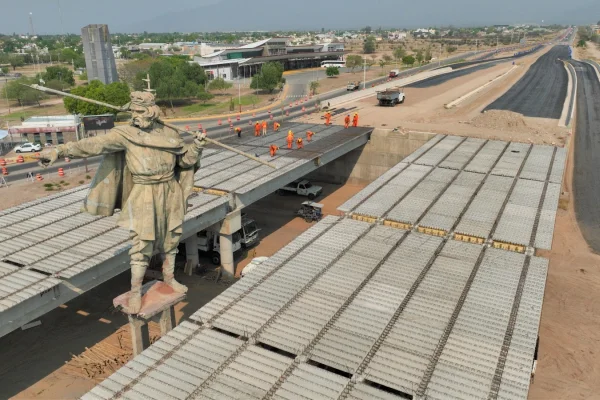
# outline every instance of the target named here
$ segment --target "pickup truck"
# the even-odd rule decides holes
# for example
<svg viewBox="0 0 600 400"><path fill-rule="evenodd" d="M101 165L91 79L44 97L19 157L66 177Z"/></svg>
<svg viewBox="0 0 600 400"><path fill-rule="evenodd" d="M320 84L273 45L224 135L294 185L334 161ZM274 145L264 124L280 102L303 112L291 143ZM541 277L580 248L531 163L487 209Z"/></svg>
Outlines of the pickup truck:
<svg viewBox="0 0 600 400"><path fill-rule="evenodd" d="M360 82L358 81L356 82L349 82L347 86L347 91L355 91L359 89L360 87Z"/></svg>
<svg viewBox="0 0 600 400"><path fill-rule="evenodd" d="M295 194L308 197L308 199L313 200L322 193L322 187L316 185L312 185L309 181L305 180L296 180L283 187L278 190L278 195L284 195L290 193L295 193Z"/></svg>
<svg viewBox="0 0 600 400"><path fill-rule="evenodd" d="M400 70L396 69L395 70L391 70L389 73L388 77L390 78L394 78L398 76L399 76L400 72Z"/></svg>
<svg viewBox="0 0 600 400"><path fill-rule="evenodd" d="M393 88L377 92L377 98L380 106L394 106L397 104L402 104L405 99L405 94L401 88Z"/></svg>

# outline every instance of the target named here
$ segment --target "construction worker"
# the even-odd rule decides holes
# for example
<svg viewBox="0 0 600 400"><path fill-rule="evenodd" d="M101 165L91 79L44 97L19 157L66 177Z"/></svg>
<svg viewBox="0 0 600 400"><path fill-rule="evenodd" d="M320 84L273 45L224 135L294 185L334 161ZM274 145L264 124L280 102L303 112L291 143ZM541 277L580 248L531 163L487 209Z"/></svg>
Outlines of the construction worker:
<svg viewBox="0 0 600 400"><path fill-rule="evenodd" d="M271 144L269 149L270 151L270 156L273 157L276 155L276 151L280 148L274 144Z"/></svg>
<svg viewBox="0 0 600 400"><path fill-rule="evenodd" d="M287 140L287 147L288 149L292 149L292 147L294 139L294 135L292 131L290 130L288 131Z"/></svg>
<svg viewBox="0 0 600 400"><path fill-rule="evenodd" d="M353 127L357 127L358 126L358 122L359 118L358 113L355 113L353 117L352 123Z"/></svg>
<svg viewBox="0 0 600 400"><path fill-rule="evenodd" d="M258 122L256 122L255 127L255 136L260 136L260 123Z"/></svg>
<svg viewBox="0 0 600 400"><path fill-rule="evenodd" d="M307 140L309 143L312 139L313 134L314 136L314 132L310 131L307 131L306 134Z"/></svg>
<svg viewBox="0 0 600 400"><path fill-rule="evenodd" d="M262 135L265 136L266 136L267 132L267 127L268 125L265 119L262 123Z"/></svg>
<svg viewBox="0 0 600 400"><path fill-rule="evenodd" d="M325 125L330 125L331 121L330 123L331 118L331 114L330 112L326 112L325 117Z"/></svg>
<svg viewBox="0 0 600 400"><path fill-rule="evenodd" d="M297 147L297 149L302 149L303 147L303 139L300 137L298 137L296 141Z"/></svg>
<svg viewBox="0 0 600 400"><path fill-rule="evenodd" d="M349 127L351 119L350 120L350 115L347 115L344 120L344 127L347 128Z"/></svg>
<svg viewBox="0 0 600 400"><path fill-rule="evenodd" d="M275 122L273 123L274 131L278 131L280 126L281 125L277 122Z"/></svg>
<svg viewBox="0 0 600 400"><path fill-rule="evenodd" d="M240 127L236 127L235 130L236 133L238 138L241 138L241 129Z"/></svg>

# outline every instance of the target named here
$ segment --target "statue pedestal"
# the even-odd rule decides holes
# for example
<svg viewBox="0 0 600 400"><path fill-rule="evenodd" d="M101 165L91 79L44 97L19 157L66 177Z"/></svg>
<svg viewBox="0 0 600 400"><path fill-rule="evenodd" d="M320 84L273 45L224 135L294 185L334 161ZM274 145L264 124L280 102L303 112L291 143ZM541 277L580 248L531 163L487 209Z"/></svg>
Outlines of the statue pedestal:
<svg viewBox="0 0 600 400"><path fill-rule="evenodd" d="M142 305L139 314L130 314L125 312L127 306L129 301L130 293L129 291L113 299L113 305L120 309L128 315L130 329L134 356L140 354L150 343L148 325L149 321L157 318L160 325L161 332L161 336L166 335L176 325L175 320L174 306L186 297L186 293L177 293L169 286L163 282L159 281L152 281L142 285Z"/></svg>

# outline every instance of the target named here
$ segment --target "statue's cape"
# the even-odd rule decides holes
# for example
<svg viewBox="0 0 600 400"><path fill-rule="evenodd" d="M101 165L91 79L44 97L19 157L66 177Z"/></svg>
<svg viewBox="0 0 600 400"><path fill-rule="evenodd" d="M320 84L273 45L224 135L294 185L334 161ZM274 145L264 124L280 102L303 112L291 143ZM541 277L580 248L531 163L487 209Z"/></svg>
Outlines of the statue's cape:
<svg viewBox="0 0 600 400"><path fill-rule="evenodd" d="M83 205L82 210L93 215L106 216L112 216L116 209L122 209L123 204L127 201L133 185L133 177L127 166L124 150L104 155L99 167L90 185L89 191ZM139 136L140 129L130 126L114 127L114 131L120 134L129 141L137 145L157 148L170 152L179 156L184 154L184 142L176 131L166 128L169 132L169 137L148 135ZM199 163L190 168L182 168L176 163L175 168L175 178L183 189L184 203L187 207L187 199L192 192L195 172L199 169Z"/></svg>

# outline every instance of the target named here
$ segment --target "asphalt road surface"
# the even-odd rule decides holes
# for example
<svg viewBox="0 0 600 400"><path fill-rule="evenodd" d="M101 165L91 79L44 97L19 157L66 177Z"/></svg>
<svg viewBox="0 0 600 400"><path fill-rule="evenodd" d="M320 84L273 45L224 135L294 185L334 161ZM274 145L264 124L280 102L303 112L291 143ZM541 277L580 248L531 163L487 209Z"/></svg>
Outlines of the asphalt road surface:
<svg viewBox="0 0 600 400"><path fill-rule="evenodd" d="M573 189L574 203L577 220L583 235L588 244L595 252L600 253L600 180L599 176L600 166L600 84L594 68L588 64L575 61L570 61L576 70L578 82L576 105L576 130L574 140L574 160Z"/></svg>
<svg viewBox="0 0 600 400"><path fill-rule="evenodd" d="M444 83L450 80L463 76L485 69L490 68L498 64L500 62L488 62L486 63L477 65L472 67L466 68L461 69L441 75L432 77L409 85L406 87L415 88L427 88L439 85Z"/></svg>
<svg viewBox="0 0 600 400"><path fill-rule="evenodd" d="M524 76L503 95L485 108L484 112L491 109L513 111L529 117L552 118L556 119L560 118L567 93L568 77L563 62L557 58L568 59L568 46L558 45L539 58L529 69Z"/></svg>

